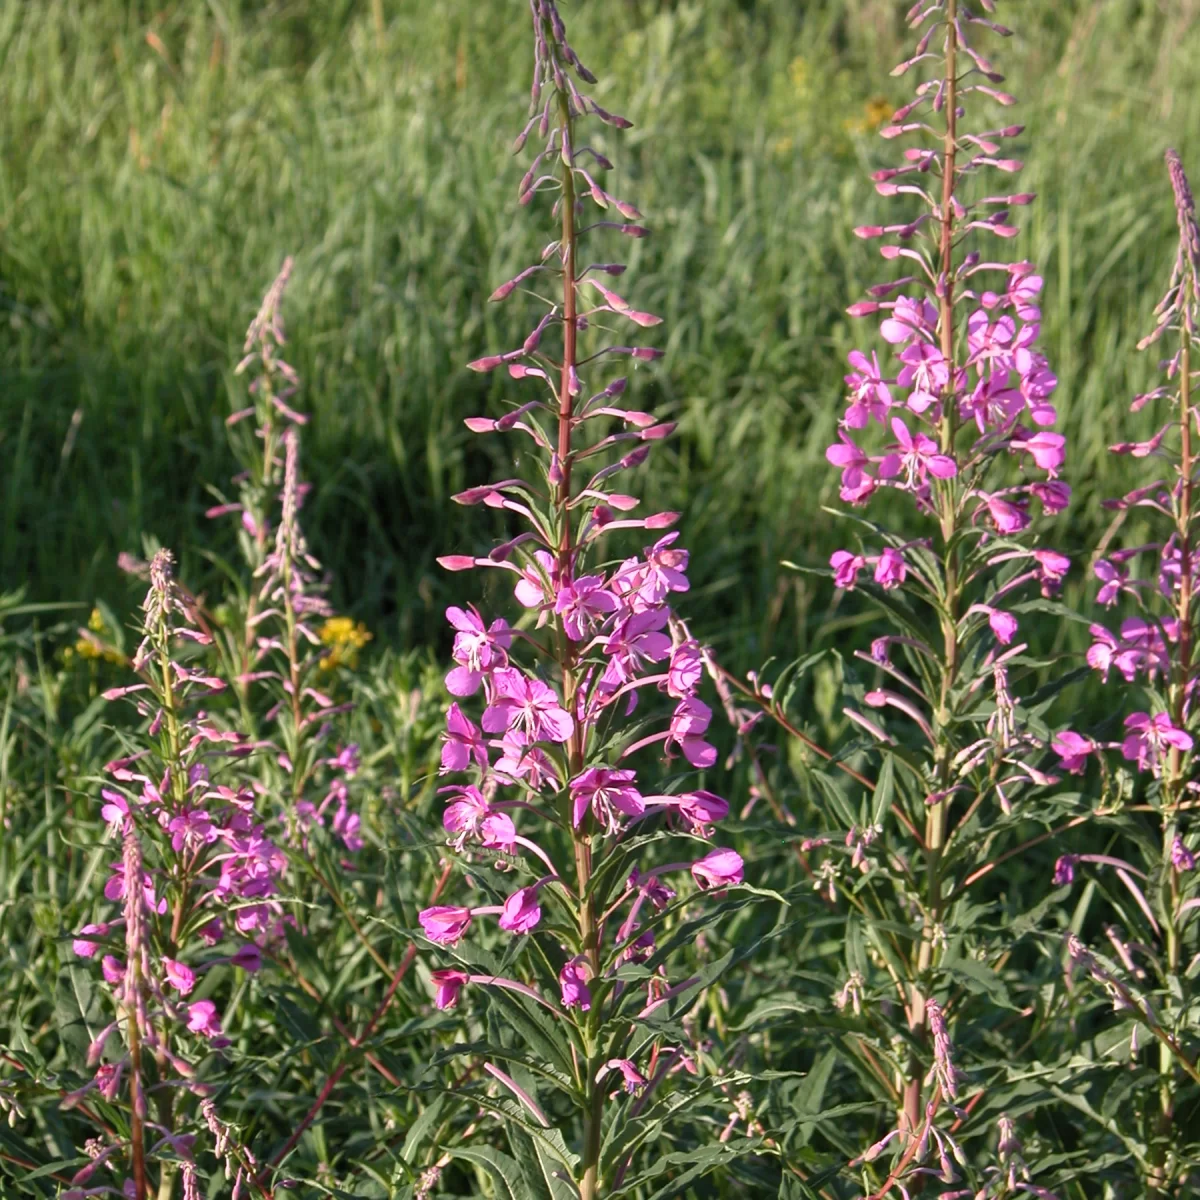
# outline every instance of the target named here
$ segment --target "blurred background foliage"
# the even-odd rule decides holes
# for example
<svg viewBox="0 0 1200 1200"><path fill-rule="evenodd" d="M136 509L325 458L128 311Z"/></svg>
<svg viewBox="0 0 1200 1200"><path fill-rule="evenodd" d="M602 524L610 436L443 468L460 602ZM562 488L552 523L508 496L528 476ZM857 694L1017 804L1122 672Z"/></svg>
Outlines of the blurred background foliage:
<svg viewBox="0 0 1200 1200"><path fill-rule="evenodd" d="M390 644L416 645L442 638L449 586L432 557L482 546L489 517L451 504L450 493L488 477L511 446L467 436L463 416L498 409L510 383L471 375L464 361L518 341L528 324L519 299L489 307L484 298L541 247L514 198L521 169L508 152L529 74L527 16L520 0L312 0L127 3L116 0L46 0L0 7L0 579L32 601L109 601L119 623L136 596L114 566L119 550L142 552L148 538L175 547L194 583L212 577L200 547L222 549L231 532L204 520L208 483L224 484L233 466L221 421L241 392L232 374L244 328L285 253L298 255L287 316L310 424L304 469L316 485L306 524L335 582L335 601ZM874 135L903 93L888 72L904 47L903 5L886 0L580 0L571 15L575 39L611 102L637 125L615 150L617 192L635 196L656 234L632 248L631 289L639 305L664 314L665 360L636 374L639 399L680 423L679 435L632 486L656 506L680 509L693 560L695 627L738 667L820 646L857 616L828 613L832 592L779 562L822 563L846 532L820 505L836 498L836 476L822 456L835 425L844 357L858 334L843 311L870 283L893 274L850 230L895 208L875 196L866 173L896 155ZM1046 348L1058 373L1076 495L1063 549L1085 556L1104 526L1099 499L1123 490L1128 462L1107 455L1106 444L1142 428L1126 401L1150 379L1155 364L1133 355L1173 256L1174 219L1160 153L1173 143L1193 165L1200 150L1200 4L1195 0L1066 0L1004 6L1017 35L994 51L1021 103L1023 187L1040 193L1016 248L1045 270ZM1077 569L1068 601L1090 593Z"/></svg>

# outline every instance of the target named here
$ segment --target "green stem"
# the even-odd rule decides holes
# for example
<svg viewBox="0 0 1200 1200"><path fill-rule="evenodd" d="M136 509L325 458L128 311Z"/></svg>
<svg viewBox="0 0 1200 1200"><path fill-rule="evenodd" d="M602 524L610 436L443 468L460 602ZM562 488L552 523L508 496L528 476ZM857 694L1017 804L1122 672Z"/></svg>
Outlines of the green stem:
<svg viewBox="0 0 1200 1200"><path fill-rule="evenodd" d="M942 183L939 248L941 289L938 327L941 353L949 377L938 427L941 452L952 456L957 433L957 412L952 400L955 379L954 274L954 196L957 149L957 0L947 0L943 105L946 119L942 151ZM938 789L944 791L949 787L953 747L949 732L952 693L959 669L958 610L960 605L956 536L958 515L957 490L952 480L937 486L940 531L943 545L945 589L942 615L943 655L940 692L934 718L934 766ZM946 838L948 801L943 798L928 808L925 833L926 889L923 926L910 986L909 1025L915 1036L922 1036L928 1021L923 981L934 961L936 932L943 908L940 861ZM915 1057L905 1084L901 1126L915 1140L923 1121L922 1070Z"/></svg>

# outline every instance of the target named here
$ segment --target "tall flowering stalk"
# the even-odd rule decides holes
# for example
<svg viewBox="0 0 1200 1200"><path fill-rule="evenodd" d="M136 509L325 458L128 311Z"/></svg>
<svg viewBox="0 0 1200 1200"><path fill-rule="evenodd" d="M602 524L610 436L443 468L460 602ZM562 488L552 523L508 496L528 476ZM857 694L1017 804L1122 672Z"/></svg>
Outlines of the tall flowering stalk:
<svg viewBox="0 0 1200 1200"><path fill-rule="evenodd" d="M1198 1083L1200 1044L1187 1032L1196 1024L1197 1002L1192 981L1199 944L1195 914L1200 898L1195 858L1200 839L1189 818L1196 804L1195 759L1197 663L1196 579L1199 570L1195 388L1200 337L1200 230L1193 196L1178 152L1166 151L1180 234L1178 251L1167 292L1156 309L1156 328L1139 343L1139 350L1167 341L1166 383L1134 399L1131 411L1166 405L1167 411L1148 440L1113 444L1111 452L1151 460L1156 478L1109 504L1119 518L1141 510L1154 529L1151 541L1109 551L1094 564L1101 604L1112 608L1124 597L1137 608L1116 630L1094 623L1088 662L1107 684L1124 684L1144 698L1139 710L1124 715L1123 738L1107 744L1068 730L1055 745L1067 769L1082 773L1092 753L1117 749L1127 769L1142 779L1146 803L1125 818L1139 823L1132 841L1141 849L1142 867L1115 857L1068 853L1057 862L1058 882L1072 882L1080 869L1102 872L1121 881L1126 899L1117 898L1125 929L1109 929L1113 960L1076 945L1070 957L1102 990L1129 1022L1132 1058L1139 1063L1138 1030L1148 1031L1158 1041L1156 1102L1144 1106L1145 1184L1155 1194L1172 1194L1179 1171L1189 1157L1176 1118L1177 1090L1185 1074Z"/></svg>
<svg viewBox="0 0 1200 1200"><path fill-rule="evenodd" d="M882 241L881 255L908 270L902 277L874 286L850 314L877 317L885 352L851 352L846 407L828 460L841 469L841 499L865 510L880 492L892 503L907 500L930 533L909 539L862 518L863 544L830 559L837 586L852 590L866 571L896 632L878 638L863 659L878 681L847 714L883 756L873 816L845 834L852 875L878 867L894 894L877 915L916 923L910 948L876 929L888 990L904 1004L908 1029L895 1071L899 1145L905 1169L919 1170L932 1155L946 1179L955 1172L941 1114L962 1102L963 1075L952 1059L952 1033L968 1005L953 989L956 963L967 953L955 899L983 875L997 835L1031 812L1023 800L1052 779L1040 766L1047 738L1015 697L1010 672L1023 661L1022 613L1048 606L1069 565L1063 554L1037 545L1031 535L1036 511L1053 516L1066 506L1071 490L1061 478L1065 438L1053 430L1055 377L1038 348L1041 279L1032 263L997 261L993 246L1018 234L1009 214L1035 199L1028 193L993 191L992 176L1010 177L1022 168L1002 147L1023 132L1018 124L975 132L967 112L1013 105L992 65L974 45L980 33L1010 33L964 0L920 0L907 15L920 37L914 52L892 74L920 73L915 93L880 134L906 143L901 163L872 175L881 196L902 197L915 208L898 223L858 227L859 237ZM832 900L842 865L831 850L819 867L818 883ZM883 825L890 812L908 836L897 843ZM1000 951L981 946L974 953L999 963ZM864 980L850 980L857 998Z"/></svg>
<svg viewBox="0 0 1200 1200"><path fill-rule="evenodd" d="M294 264L287 257L248 329L237 375L249 374L249 406L233 411L227 419L243 469L235 478L237 496L208 510L210 518L235 514L240 518L239 546L252 578L239 582L238 601L217 626L223 659L237 689L245 724L257 733L270 734L280 777L267 782L283 803L279 815L287 825L290 843L304 845L313 826L325 826L350 851L361 849L360 817L351 804L351 783L358 771L358 750L354 744L328 745L337 732L336 718L349 709L327 695L324 670L329 655L323 641L326 626L337 624L319 563L310 550L299 518L309 488L300 476L301 432L309 418L291 400L301 385L296 370L282 357L287 341L281 308Z"/></svg>
<svg viewBox="0 0 1200 1200"><path fill-rule="evenodd" d="M279 934L282 917L277 884L287 861L256 818L254 791L243 782L238 764L251 748L247 736L218 725L206 710L227 685L196 659L212 641L191 598L175 581L171 553L161 550L150 564L142 641L131 662L141 681L104 694L110 701L132 696L145 725L142 740L106 768L111 781L102 788L102 814L123 848L103 891L119 913L84 927L73 942L77 956L98 958L117 1016L95 1038L87 1054L95 1077L66 1099L69 1108L94 1094L114 1104L128 1079L128 1137L106 1146L103 1162L128 1161L133 1197L172 1196L175 1178L181 1175L186 1200L196 1197L197 1137L203 1139L212 1085L204 1081L203 1061L228 1045L217 1000L189 999L206 971L223 966L254 973L261 965L263 948ZM247 1151L223 1148L238 1175L252 1165ZM82 1188L102 1163L95 1160L71 1181Z"/></svg>
<svg viewBox="0 0 1200 1200"><path fill-rule="evenodd" d="M636 497L612 489L620 474L639 465L674 426L620 405L626 377L585 386L585 377L624 357L638 363L661 357L661 350L626 342L625 329L655 327L661 318L637 309L608 285L626 267L583 254L596 235L647 236L634 206L607 193L596 177L611 164L583 131L590 117L618 130L629 125L579 89L596 82L572 49L554 0L531 0L534 40L533 115L517 140L518 151L532 135L540 146L518 189L522 206L546 194L561 225L539 261L496 289L491 299L503 301L525 283L555 297L520 347L471 362L474 371L505 371L534 389L503 418L470 418L474 432L511 432L530 439L539 453L537 480L511 478L469 489L455 499L516 514L526 528L483 557L452 555L439 560L447 569L494 568L511 578L520 618L487 620L472 606L446 611L455 633L442 770L462 780L448 787L444 824L474 886L495 893L494 901L435 906L419 914L428 939L453 948L482 917L508 934L532 935L525 980L458 968L434 972L438 1007L453 1007L464 987L483 986L553 1012L554 1064L503 1052L561 1088L577 1107L578 1149L557 1151L585 1200L619 1186L660 1110L651 1096L668 1074L697 1070L690 1054L657 1024L696 991L700 979L670 979L667 958L680 936L674 916L692 902L669 882L682 875L695 891L722 890L742 882L743 864L737 852L703 846L729 806L707 790L656 792L639 778L650 751L699 770L711 765L717 754L704 738L712 711L697 695L702 673L701 651L672 618L671 595L688 591L688 553L677 544L674 512L635 519ZM665 826L701 845L684 860L643 868L638 850L665 837ZM512 1094L535 1131L547 1124L534 1095L492 1062L487 1075ZM651 542L641 555L614 560L610 534L648 530ZM650 696L668 697L671 713L660 716Z"/></svg>

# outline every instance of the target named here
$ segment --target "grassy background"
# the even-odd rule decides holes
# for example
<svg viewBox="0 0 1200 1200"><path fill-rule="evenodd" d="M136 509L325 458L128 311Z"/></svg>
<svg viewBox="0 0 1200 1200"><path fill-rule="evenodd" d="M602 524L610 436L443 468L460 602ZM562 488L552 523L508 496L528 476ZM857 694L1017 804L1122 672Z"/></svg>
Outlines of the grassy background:
<svg viewBox="0 0 1200 1200"><path fill-rule="evenodd" d="M241 388L231 373L246 325L285 252L298 256L286 313L311 422L305 469L317 484L308 533L336 578L336 600L387 639L412 644L440 636L449 583L432 563L434 554L481 544L483 520L447 502L450 492L488 477L509 445L467 436L461 417L499 403L502 385L464 371L465 360L509 344L529 323L519 301L488 309L483 298L544 243L546 215L518 210L509 140L522 121L529 68L526 6L518 0L438 0L436 17L413 0L189 0L151 5L107 0L49 0L0 7L0 591L23 585L32 600L135 601L115 570L115 554L154 538L181 551L190 578L204 577L200 547L221 549L224 533L203 520L207 483L223 483L233 467L221 422ZM656 504L683 509L697 587L689 609L702 632L743 664L809 646L827 614L829 593L781 569L778 560L823 561L840 534L819 504L835 497L836 476L822 458L839 410L841 364L855 334L843 308L888 271L849 231L885 209L864 177L894 149L867 132L874 101L900 101L904 85L887 74L904 44L900 4L885 0L580 0L569 15L578 51L602 78L602 101L632 117L637 128L614 144L617 190L642 206L657 236L633 247L630 295L666 317L663 363L637 375L643 399L680 421L680 434L636 484ZM1077 499L1062 534L1067 549L1086 553L1101 525L1098 498L1122 490L1130 468L1104 448L1137 427L1125 408L1154 366L1133 353L1173 261L1174 219L1161 151L1173 143L1200 173L1200 4L1195 0L1092 0L1002 6L1016 37L990 50L1022 100L1024 187L1040 193L1016 248L1046 271L1045 348L1059 374Z"/></svg>

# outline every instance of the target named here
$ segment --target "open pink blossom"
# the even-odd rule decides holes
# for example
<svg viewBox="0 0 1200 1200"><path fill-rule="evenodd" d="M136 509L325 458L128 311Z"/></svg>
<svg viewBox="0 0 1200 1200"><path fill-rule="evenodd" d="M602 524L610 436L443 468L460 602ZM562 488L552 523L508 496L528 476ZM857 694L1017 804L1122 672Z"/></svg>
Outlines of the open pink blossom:
<svg viewBox="0 0 1200 1200"><path fill-rule="evenodd" d="M897 417L892 419L891 426L900 450L899 460L907 481L905 486L911 489L919 488L924 485L927 473L939 479L951 478L957 474L957 466L953 458L939 452L937 444L934 440L921 432L911 433L903 420Z"/></svg>
<svg viewBox="0 0 1200 1200"><path fill-rule="evenodd" d="M1193 747L1193 739L1189 734L1173 725L1168 714L1159 713L1152 716L1144 712L1133 713L1125 719L1124 725L1130 732L1122 744L1122 753L1127 760L1135 762L1139 770L1151 770L1157 774L1163 752L1173 749L1188 753Z"/></svg>
<svg viewBox="0 0 1200 1200"><path fill-rule="evenodd" d="M486 627L481 616L473 606L468 611L451 605L446 611L447 618L456 631L452 652L452 656L458 665L446 675L446 688L454 696L467 696L476 693L485 675L507 662L506 650L511 646L511 630L504 618L499 618Z"/></svg>
<svg viewBox="0 0 1200 1200"><path fill-rule="evenodd" d="M644 813L645 807L641 794L633 784L637 774L634 770L593 767L586 770L570 782L574 827L579 828L589 807L602 830L611 836L620 830L621 816L638 817Z"/></svg>
<svg viewBox="0 0 1200 1200"><path fill-rule="evenodd" d="M677 807L680 814L691 827L692 831L703 837L711 837L713 824L727 818L729 811L728 801L713 793L703 789L690 792L682 793L677 799Z"/></svg>
<svg viewBox="0 0 1200 1200"><path fill-rule="evenodd" d="M875 582L886 590L894 589L903 583L907 574L907 564L903 554L900 550L892 547L887 547L881 553L876 563L874 575Z"/></svg>
<svg viewBox="0 0 1200 1200"><path fill-rule="evenodd" d="M562 708L555 691L540 680L530 677L513 667L497 669L493 676L495 691L493 700L484 711L482 721L483 729L490 733L504 733L517 727L532 741L547 740L560 743L568 741L574 729L574 719Z"/></svg>
<svg viewBox="0 0 1200 1200"><path fill-rule="evenodd" d="M210 1000L202 1000L188 1005L187 1027L190 1031L211 1039L219 1037L222 1033L221 1021L214 1002Z"/></svg>
<svg viewBox="0 0 1200 1200"><path fill-rule="evenodd" d="M590 575L560 584L555 598L554 612L562 617L565 631L572 641L583 641L600 621L619 608L618 598L604 588L603 576Z"/></svg>
<svg viewBox="0 0 1200 1200"><path fill-rule="evenodd" d="M520 578L514 590L515 597L525 608L537 608L549 603L552 595L556 572L554 558L547 551L537 550L534 554L535 563L523 567L520 572Z"/></svg>
<svg viewBox="0 0 1200 1200"><path fill-rule="evenodd" d="M597 1082L611 1071L619 1072L622 1077L624 1089L628 1094L635 1095L640 1094L648 1082L646 1078L629 1059L611 1059L600 1069L597 1075Z"/></svg>
<svg viewBox="0 0 1200 1200"><path fill-rule="evenodd" d="M99 952L100 948L99 940L107 936L110 926L106 923L91 923L85 925L72 943L72 949L76 955L86 958L92 958ZM95 940L85 935L95 935Z"/></svg>
<svg viewBox="0 0 1200 1200"><path fill-rule="evenodd" d="M882 377L878 357L873 352L869 360L861 351L853 350L848 354L848 361L855 370L844 377L850 393L851 402L846 411L844 419L847 427L853 429L863 429L871 418L882 422L893 400L887 383Z"/></svg>
<svg viewBox="0 0 1200 1200"><path fill-rule="evenodd" d="M442 736L441 772L464 771L472 761L485 769L489 762L487 745L478 728L462 711L458 704L452 702L447 713L447 730Z"/></svg>
<svg viewBox="0 0 1200 1200"><path fill-rule="evenodd" d="M712 709L695 697L684 699L677 705L670 722L668 740L676 743L689 763L696 768L703 769L713 765L717 757L716 749L702 738L712 719Z"/></svg>

